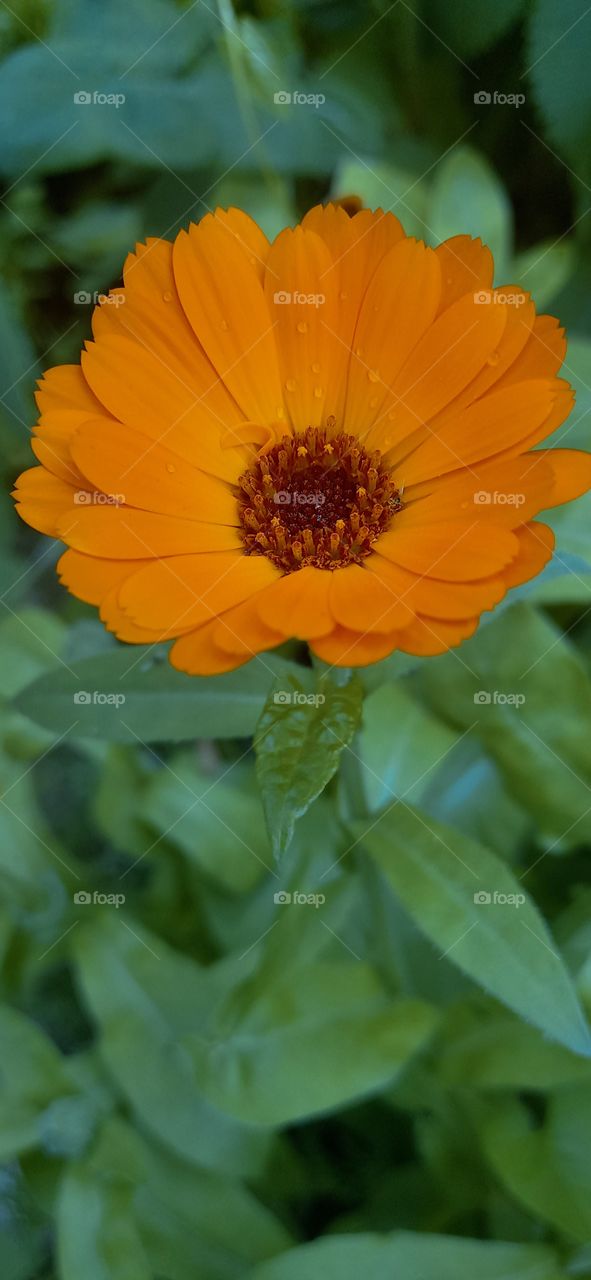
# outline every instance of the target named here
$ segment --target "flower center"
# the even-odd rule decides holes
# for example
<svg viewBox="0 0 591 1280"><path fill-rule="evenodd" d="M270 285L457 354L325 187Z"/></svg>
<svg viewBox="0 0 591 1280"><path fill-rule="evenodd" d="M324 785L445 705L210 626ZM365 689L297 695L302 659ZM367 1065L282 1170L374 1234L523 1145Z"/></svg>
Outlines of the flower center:
<svg viewBox="0 0 591 1280"><path fill-rule="evenodd" d="M367 452L355 437L343 433L332 435L324 429L311 427L303 432L285 437L265 455L261 455L239 479L239 507L243 540L248 554L265 555L280 568L291 571L310 565L331 570L361 562L402 504L400 496L379 451ZM334 418L327 421L328 430L334 429Z"/></svg>

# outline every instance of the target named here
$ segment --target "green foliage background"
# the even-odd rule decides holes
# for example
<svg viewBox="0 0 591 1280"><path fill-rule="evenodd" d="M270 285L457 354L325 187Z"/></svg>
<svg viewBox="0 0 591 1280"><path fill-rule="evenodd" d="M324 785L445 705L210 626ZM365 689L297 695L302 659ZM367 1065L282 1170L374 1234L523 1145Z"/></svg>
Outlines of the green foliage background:
<svg viewBox="0 0 591 1280"><path fill-rule="evenodd" d="M556 514L557 557L539 580L512 596L459 652L422 662L394 657L350 678L311 667L297 645L216 680L190 680L171 671L162 652L121 647L54 580L58 548L18 524L8 494L19 468L29 465L34 381L44 367L75 358L90 329L90 297L118 283L123 259L138 238L174 232L218 203L243 205L271 235L319 199L352 193L398 213L407 231L433 242L462 231L482 236L495 252L498 283L521 282L570 329L565 375L577 386L577 408L558 436L569 446L589 447L591 396L591 16L582 0L256 0L236 6L221 0L15 0L0 4L0 435L5 486L0 594L0 945L1 952L0 1247L3 1280L473 1280L561 1280L591 1277L591 732L591 497ZM323 94L325 103L295 108L274 103L276 92ZM126 95L120 106L76 104L80 91ZM273 701L278 689L314 699L296 705ZM79 705L79 690L101 691L112 700ZM79 894L118 895L118 903L75 900ZM496 91L525 102L474 101ZM520 705L474 695L521 694Z"/></svg>

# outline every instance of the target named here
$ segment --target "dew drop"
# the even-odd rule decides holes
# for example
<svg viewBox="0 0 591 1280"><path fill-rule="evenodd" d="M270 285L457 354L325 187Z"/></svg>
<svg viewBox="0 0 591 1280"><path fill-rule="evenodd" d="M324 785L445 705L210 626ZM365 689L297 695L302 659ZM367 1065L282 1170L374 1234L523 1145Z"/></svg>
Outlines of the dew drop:
<svg viewBox="0 0 591 1280"><path fill-rule="evenodd" d="M321 367L320 363L316 362L311 365L311 371L316 374L320 373L321 369Z"/></svg>
<svg viewBox="0 0 591 1280"><path fill-rule="evenodd" d="M296 390L296 380L290 377L285 384L285 388L288 392L292 392Z"/></svg>
<svg viewBox="0 0 591 1280"><path fill-rule="evenodd" d="M369 402L369 406L371 409L375 409L378 405L379 401L378 397L372 397Z"/></svg>
<svg viewBox="0 0 591 1280"><path fill-rule="evenodd" d="M299 321L297 324L297 331L303 334L308 331L308 325L306 321Z"/></svg>
<svg viewBox="0 0 591 1280"><path fill-rule="evenodd" d="M499 363L500 355L498 351L494 351L488 356L487 363L491 366L495 366Z"/></svg>
<svg viewBox="0 0 591 1280"><path fill-rule="evenodd" d="M355 349L355 354L360 360L363 356L363 348L359 347Z"/></svg>
<svg viewBox="0 0 591 1280"><path fill-rule="evenodd" d="M162 297L164 302L169 303L173 298L173 292L168 290L163 293Z"/></svg>
<svg viewBox="0 0 591 1280"><path fill-rule="evenodd" d="M279 405L276 409L276 415L278 419L282 419L284 416L284 409L283 405Z"/></svg>
<svg viewBox="0 0 591 1280"><path fill-rule="evenodd" d="M166 469L169 473L173 474L176 470L175 465L171 463L167 463L169 464L166 464Z"/></svg>
<svg viewBox="0 0 591 1280"><path fill-rule="evenodd" d="M368 370L367 376L369 381L373 383L378 382L380 377L379 372L375 370Z"/></svg>
<svg viewBox="0 0 591 1280"><path fill-rule="evenodd" d="M223 331L227 331L229 329L229 325L227 321L228 320L222 319L220 325L220 326Z"/></svg>
<svg viewBox="0 0 591 1280"><path fill-rule="evenodd" d="M344 301L347 300L348 294L344 291L339 292L339 297L340 301Z"/></svg>
<svg viewBox="0 0 591 1280"><path fill-rule="evenodd" d="M314 389L314 396L317 400L318 399L322 398L323 394L323 388L320 386L316 386Z"/></svg>

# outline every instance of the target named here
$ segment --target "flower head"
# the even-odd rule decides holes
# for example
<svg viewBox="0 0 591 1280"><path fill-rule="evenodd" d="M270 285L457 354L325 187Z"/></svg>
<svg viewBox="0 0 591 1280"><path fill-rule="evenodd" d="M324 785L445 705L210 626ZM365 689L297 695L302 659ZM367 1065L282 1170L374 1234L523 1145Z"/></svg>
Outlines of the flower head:
<svg viewBox="0 0 591 1280"><path fill-rule="evenodd" d="M170 242L150 239L126 260L123 285L94 310L93 336L78 364L49 370L38 389L40 417L33 444L40 465L22 474L16 487L19 512L30 525L68 545L58 565L61 580L74 595L99 607L103 621L120 639L138 644L173 638L170 661L185 672L207 674L228 670L294 636L307 641L317 655L334 665L371 663L395 650L432 655L460 643L510 588L538 574L552 554L553 534L536 515L591 488L591 459L579 451L535 449L565 420L574 402L570 386L557 376L566 351L564 335L555 319L537 315L529 295L513 285L492 289L492 255L479 241L460 235L433 249L406 236L394 215L329 206L314 208L297 228L284 230L272 244L241 210L217 211Z"/></svg>

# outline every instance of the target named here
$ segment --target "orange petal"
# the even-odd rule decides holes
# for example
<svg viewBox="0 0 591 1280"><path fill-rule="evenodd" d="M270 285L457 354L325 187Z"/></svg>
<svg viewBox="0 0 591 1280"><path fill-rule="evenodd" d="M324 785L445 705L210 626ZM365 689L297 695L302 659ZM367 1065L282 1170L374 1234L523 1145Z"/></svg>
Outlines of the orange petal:
<svg viewBox="0 0 591 1280"><path fill-rule="evenodd" d="M321 660L335 667L364 666L379 661L390 654L398 645L398 632L385 635L374 632L362 635L338 626L333 631L325 636L316 638L311 642L310 647Z"/></svg>
<svg viewBox="0 0 591 1280"><path fill-rule="evenodd" d="M241 552L235 551L197 555L177 556L156 560L143 567L126 582L119 594L119 602L127 614L141 625L155 629L166 623L182 621L184 629L199 626L258 592L280 577L279 572L266 557L246 557Z"/></svg>
<svg viewBox="0 0 591 1280"><path fill-rule="evenodd" d="M508 589L520 585L538 575L551 559L555 541L554 533L549 527L540 522L532 522L515 531L519 544L518 553L513 562L502 573Z"/></svg>
<svg viewBox="0 0 591 1280"><path fill-rule="evenodd" d="M74 486L53 475L43 467L33 467L19 475L13 495L16 501L16 509L23 520L39 532L58 537L58 526L63 513L73 506L74 498L77 492Z"/></svg>
<svg viewBox="0 0 591 1280"><path fill-rule="evenodd" d="M465 620L452 622L430 617L418 617L415 622L401 633L398 647L404 652L420 656L434 656L456 647L475 632L480 618L472 618Z"/></svg>
<svg viewBox="0 0 591 1280"><path fill-rule="evenodd" d="M355 563L329 574L330 586L329 600L331 611L339 626L352 631L363 632L374 631L390 633L409 624L415 618L412 610L399 596L384 579L368 572L366 568Z"/></svg>
<svg viewBox="0 0 591 1280"><path fill-rule="evenodd" d="M507 587L503 576L495 576L472 582L448 582L425 576L419 577L378 555L373 555L367 558L367 568L387 584L414 612L450 620L467 618L493 608L504 597Z"/></svg>
<svg viewBox="0 0 591 1280"><path fill-rule="evenodd" d="M494 267L491 251L478 239L474 239L467 235L459 235L450 238L439 245L435 251L441 268L442 289L438 311L442 312L466 294L491 290Z"/></svg>
<svg viewBox="0 0 591 1280"><path fill-rule="evenodd" d="M571 501L591 489L591 454L578 450L552 449L536 451L528 455L531 463L540 458L551 468L554 482L550 498L545 505L549 508Z"/></svg>
<svg viewBox="0 0 591 1280"><path fill-rule="evenodd" d="M182 306L194 332L218 374L247 419L270 423L276 419L283 400L273 328L274 318L270 315L258 274L256 262L226 225L208 214L198 225L192 224L188 232L181 231L174 244L173 263L176 285Z"/></svg>
<svg viewBox="0 0 591 1280"><path fill-rule="evenodd" d="M198 470L161 444L152 441L139 430L107 418L95 418L79 428L71 443L71 454L80 471L104 494L118 494L120 502L149 511L219 524L237 525L239 521L236 499L228 485L219 479Z"/></svg>
<svg viewBox="0 0 591 1280"><path fill-rule="evenodd" d="M417 528L388 531L376 541L375 550L388 559L414 572L452 581L466 581L496 574L513 559L517 552L517 542L512 532L500 527L493 529L475 521L473 523L443 522Z"/></svg>
<svg viewBox="0 0 591 1280"><path fill-rule="evenodd" d="M73 595L91 605L100 605L103 599L112 591L120 586L128 576L137 572L139 562L135 560L110 560L98 557L92 557L69 549L61 557L57 565L57 571L61 582Z"/></svg>
<svg viewBox="0 0 591 1280"><path fill-rule="evenodd" d="M312 567L306 567L293 573L285 575L259 596L257 602L258 612L263 622L268 628L282 633L283 637L293 637L304 640L325 634L334 627L334 619L329 606L330 572Z"/></svg>
<svg viewBox="0 0 591 1280"><path fill-rule="evenodd" d="M138 559L240 548L242 544L238 532L230 527L180 519L122 506L98 505L73 506L66 512L62 505L60 518L56 521L56 535L78 551L114 559L131 558Z"/></svg>

